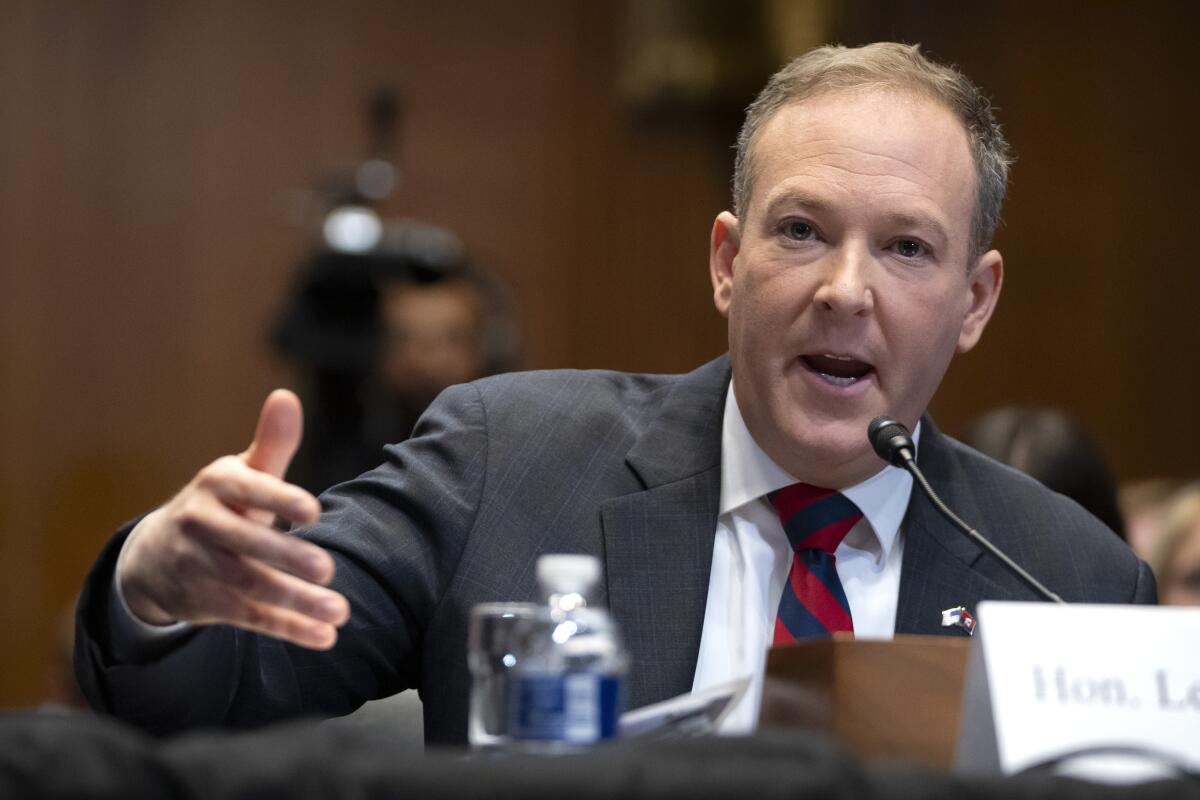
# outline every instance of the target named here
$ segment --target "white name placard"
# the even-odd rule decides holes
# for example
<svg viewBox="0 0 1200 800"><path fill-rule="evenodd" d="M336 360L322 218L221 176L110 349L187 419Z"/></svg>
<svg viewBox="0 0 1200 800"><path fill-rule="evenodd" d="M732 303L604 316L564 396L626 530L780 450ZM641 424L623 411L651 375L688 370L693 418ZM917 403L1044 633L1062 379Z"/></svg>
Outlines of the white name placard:
<svg viewBox="0 0 1200 800"><path fill-rule="evenodd" d="M1200 608L998 602L982 602L978 609L978 625L965 684L957 763L959 769L1011 773L1081 754L1097 758L1146 757L1200 772Z"/></svg>

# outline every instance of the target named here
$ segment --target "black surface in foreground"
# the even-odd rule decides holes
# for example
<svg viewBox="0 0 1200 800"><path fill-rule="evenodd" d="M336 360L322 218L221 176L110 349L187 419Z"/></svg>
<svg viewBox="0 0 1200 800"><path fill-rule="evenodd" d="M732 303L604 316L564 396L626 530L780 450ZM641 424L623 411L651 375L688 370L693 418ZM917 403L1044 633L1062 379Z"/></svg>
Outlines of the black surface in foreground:
<svg viewBox="0 0 1200 800"><path fill-rule="evenodd" d="M16 713L0 715L0 798L240 798L284 796L294 798L552 798L742 798L991 798L1130 798L1134 800L1200 799L1200 779L1185 779L1128 787L1108 787L1041 775L1006 778L964 777L901 764L862 764L828 739L801 731L772 731L745 738L616 743L582 755L550 758L473 756L462 750L401 754L378 738L334 727L298 722L241 734L202 733L157 740L126 726L96 717Z"/></svg>

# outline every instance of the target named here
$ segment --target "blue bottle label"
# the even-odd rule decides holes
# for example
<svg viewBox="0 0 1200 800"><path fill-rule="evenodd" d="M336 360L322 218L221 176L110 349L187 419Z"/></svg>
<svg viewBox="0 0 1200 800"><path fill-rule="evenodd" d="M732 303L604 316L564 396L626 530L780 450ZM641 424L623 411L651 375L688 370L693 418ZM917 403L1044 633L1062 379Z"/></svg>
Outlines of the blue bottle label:
<svg viewBox="0 0 1200 800"><path fill-rule="evenodd" d="M514 739L525 740L556 741L585 744L615 737L621 706L621 677L588 673L571 673L563 675L534 673L516 676L511 687L509 732Z"/></svg>

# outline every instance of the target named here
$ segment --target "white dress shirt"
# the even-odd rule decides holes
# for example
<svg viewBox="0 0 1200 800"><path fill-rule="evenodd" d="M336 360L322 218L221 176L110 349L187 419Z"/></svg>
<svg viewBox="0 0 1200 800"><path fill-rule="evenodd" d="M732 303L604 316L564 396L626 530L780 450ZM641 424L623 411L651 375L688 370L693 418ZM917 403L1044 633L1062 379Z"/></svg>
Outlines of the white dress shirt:
<svg viewBox="0 0 1200 800"><path fill-rule="evenodd" d="M778 517L764 495L798 481L770 459L752 437L739 410L731 383L727 396L722 431L721 496L708 595L693 690L700 690L744 676L752 676L751 687L722 722L721 733L751 733L757 726L767 648L771 646L777 609L794 554ZM900 527L912 490L912 477L903 469L887 466L867 480L842 491L864 514L835 551L837 571L849 603L856 637L887 639L893 637L899 589L903 543ZM920 425L913 439L919 441Z"/></svg>

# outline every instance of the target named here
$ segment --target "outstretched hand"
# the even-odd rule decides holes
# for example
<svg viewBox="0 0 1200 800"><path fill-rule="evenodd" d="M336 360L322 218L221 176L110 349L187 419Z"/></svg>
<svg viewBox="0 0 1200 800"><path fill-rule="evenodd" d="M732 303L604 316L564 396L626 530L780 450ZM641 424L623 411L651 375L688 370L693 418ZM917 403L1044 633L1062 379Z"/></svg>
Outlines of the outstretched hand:
<svg viewBox="0 0 1200 800"><path fill-rule="evenodd" d="M298 397L288 390L275 390L264 402L253 441L245 452L220 458L203 468L172 500L143 519L130 535L118 564L117 576L128 607L140 620L160 626L182 620L197 624L226 623L315 649L330 649L337 640L337 628L349 618L349 604L343 596L325 587L334 575L334 560L322 548L271 527L275 515L297 524L311 524L320 514L319 502L309 492L282 480L302 438L302 409Z"/></svg>

